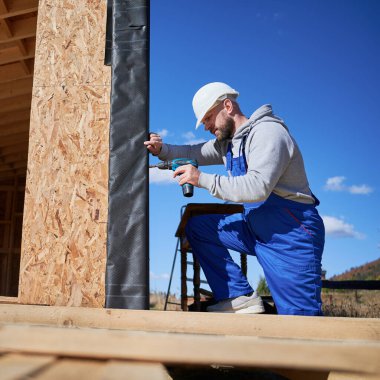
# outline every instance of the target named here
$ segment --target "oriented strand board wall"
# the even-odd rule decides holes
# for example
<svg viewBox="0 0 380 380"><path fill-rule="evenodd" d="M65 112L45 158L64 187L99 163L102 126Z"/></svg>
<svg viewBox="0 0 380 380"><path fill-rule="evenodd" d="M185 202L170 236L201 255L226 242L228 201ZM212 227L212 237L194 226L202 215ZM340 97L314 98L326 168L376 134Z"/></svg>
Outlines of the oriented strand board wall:
<svg viewBox="0 0 380 380"><path fill-rule="evenodd" d="M106 0L40 0L39 5L34 78L30 130L30 135L23 229L23 236L19 295L21 303L78 306L104 306L104 283L106 252L106 233L108 184L109 117L110 68L103 65L104 57L106 10Z"/></svg>

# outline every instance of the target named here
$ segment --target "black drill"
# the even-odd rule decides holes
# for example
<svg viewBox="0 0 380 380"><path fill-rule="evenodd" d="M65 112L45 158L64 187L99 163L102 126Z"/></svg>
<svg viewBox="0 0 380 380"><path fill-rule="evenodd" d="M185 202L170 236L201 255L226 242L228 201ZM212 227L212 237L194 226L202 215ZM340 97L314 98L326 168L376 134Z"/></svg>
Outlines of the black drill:
<svg viewBox="0 0 380 380"><path fill-rule="evenodd" d="M178 158L168 161L163 161L155 165L150 165L149 168L152 168L156 167L159 169L163 170L167 169L175 171L178 167L185 165L190 164L197 168L198 168L198 164L196 160L194 160L186 158ZM193 195L193 190L194 186L192 184L186 183L182 185L183 195L186 197L192 197Z"/></svg>

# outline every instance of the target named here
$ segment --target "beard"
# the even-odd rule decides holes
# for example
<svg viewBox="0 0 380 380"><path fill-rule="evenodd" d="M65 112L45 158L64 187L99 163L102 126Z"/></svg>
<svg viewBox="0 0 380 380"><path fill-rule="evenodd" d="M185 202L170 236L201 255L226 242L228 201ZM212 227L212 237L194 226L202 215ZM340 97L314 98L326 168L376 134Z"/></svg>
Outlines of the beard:
<svg viewBox="0 0 380 380"><path fill-rule="evenodd" d="M218 128L219 134L217 137L217 140L220 141L224 141L230 139L232 139L233 135L234 125L234 120L230 118L227 118L222 126Z"/></svg>

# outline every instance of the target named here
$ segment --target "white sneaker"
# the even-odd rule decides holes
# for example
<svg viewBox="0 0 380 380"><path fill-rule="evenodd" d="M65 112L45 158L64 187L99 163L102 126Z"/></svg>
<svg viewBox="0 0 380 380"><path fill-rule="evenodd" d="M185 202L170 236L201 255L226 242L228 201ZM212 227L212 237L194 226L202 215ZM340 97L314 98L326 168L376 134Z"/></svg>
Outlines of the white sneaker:
<svg viewBox="0 0 380 380"><path fill-rule="evenodd" d="M254 292L250 295L245 295L241 296L220 301L216 304L208 307L207 310L209 312L232 313L247 314L255 314L264 313L265 311L262 299Z"/></svg>

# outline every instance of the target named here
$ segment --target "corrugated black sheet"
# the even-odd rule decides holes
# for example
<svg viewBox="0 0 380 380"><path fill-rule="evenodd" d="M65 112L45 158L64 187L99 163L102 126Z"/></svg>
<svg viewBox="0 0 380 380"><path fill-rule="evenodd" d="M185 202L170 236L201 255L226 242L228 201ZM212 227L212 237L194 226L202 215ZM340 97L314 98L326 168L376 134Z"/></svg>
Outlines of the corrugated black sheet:
<svg viewBox="0 0 380 380"><path fill-rule="evenodd" d="M110 144L109 203L106 282L106 308L149 309L149 208L148 155L143 143L148 137L149 94L149 0L108 0L106 55L104 63L111 63L112 69Z"/></svg>

